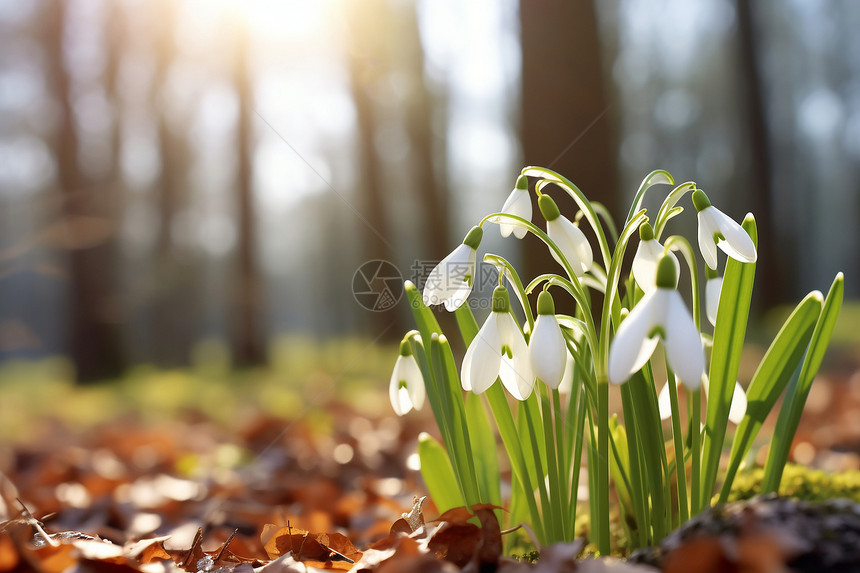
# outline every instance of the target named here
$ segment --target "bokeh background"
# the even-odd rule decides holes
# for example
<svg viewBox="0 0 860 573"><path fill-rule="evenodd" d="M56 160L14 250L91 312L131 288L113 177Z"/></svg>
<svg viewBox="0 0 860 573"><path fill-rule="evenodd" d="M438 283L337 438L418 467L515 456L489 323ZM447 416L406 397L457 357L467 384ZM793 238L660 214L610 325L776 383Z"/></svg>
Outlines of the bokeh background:
<svg viewBox="0 0 860 573"><path fill-rule="evenodd" d="M411 323L404 301L384 312L367 311L353 296L353 274L366 260L388 260L408 279L422 263L443 258L481 216L500 208L524 164L544 165L564 174L622 219L641 179L654 168L668 169L678 181L695 180L723 210L737 218L754 211L761 233L755 315L829 285L837 271L845 272L847 297L858 298L860 192L860 3L849 0L573 0L419 0L3 0L0 4L0 363L66 356L69 375L83 382L119 378L142 363L170 369L200 363L254 366L334 353L362 358L368 346L359 344L311 354L312 341L358 338L381 343L398 339ZM529 277L551 261L537 241L502 240L491 224L482 247L508 256ZM694 217L688 212L675 230L694 238Z"/></svg>

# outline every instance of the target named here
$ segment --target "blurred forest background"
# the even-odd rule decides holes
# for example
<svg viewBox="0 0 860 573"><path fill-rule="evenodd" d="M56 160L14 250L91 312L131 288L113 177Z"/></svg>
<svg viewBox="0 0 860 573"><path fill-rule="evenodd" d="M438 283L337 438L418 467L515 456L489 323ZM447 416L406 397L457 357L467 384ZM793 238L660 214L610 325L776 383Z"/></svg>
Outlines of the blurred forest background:
<svg viewBox="0 0 860 573"><path fill-rule="evenodd" d="M410 327L405 302L386 312L369 312L353 298L353 275L365 260L391 260L410 279L417 261L437 261L453 248L479 217L501 207L522 166L537 163L565 174L590 197L608 204L619 221L643 176L655 168L667 169L680 181L695 180L724 211L737 218L752 210L759 223L758 310L797 299L813 288L826 290L836 271L845 271L847 295L857 299L860 257L860 3L847 0L594 0L472 0L1 0L0 5L0 361L69 355L81 381L115 378L132 365L184 366L201 340L221 340L238 366L263 364L280 336L299 333L320 338L358 335L390 342ZM518 261L525 277L552 263L537 241L503 241L490 224L482 247ZM679 228L693 239L695 218L688 212Z"/></svg>

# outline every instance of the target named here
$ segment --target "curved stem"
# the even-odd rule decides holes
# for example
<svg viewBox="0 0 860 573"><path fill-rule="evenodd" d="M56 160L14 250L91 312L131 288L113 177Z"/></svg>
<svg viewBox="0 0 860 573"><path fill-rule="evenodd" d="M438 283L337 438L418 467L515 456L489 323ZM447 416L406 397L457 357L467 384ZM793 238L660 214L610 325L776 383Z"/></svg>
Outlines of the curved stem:
<svg viewBox="0 0 860 573"><path fill-rule="evenodd" d="M655 221L654 228L655 238L659 239L668 221L683 210L681 207L674 207L677 203L683 196L683 195L696 189L696 182L689 181L681 184L674 188L667 196L662 203Z"/></svg>
<svg viewBox="0 0 860 573"><path fill-rule="evenodd" d="M590 202L576 185L561 175L546 168L530 166L522 169L522 174L543 178L535 186L536 190L541 191L547 184L555 184L567 192L584 212L597 237L604 263L608 267L610 259L610 249L602 226Z"/></svg>
<svg viewBox="0 0 860 573"><path fill-rule="evenodd" d="M632 203L625 222L625 226L629 223L633 216L641 207L645 192L652 186L656 184L674 184L674 179L666 170L654 170L645 177L639 187Z"/></svg>
<svg viewBox="0 0 860 573"><path fill-rule="evenodd" d="M693 304L693 317L697 330L701 330L700 305L701 307L698 283L698 273L693 249L690 243L685 238L678 235L672 235L666 241L664 247L664 251L668 253L671 249L682 252L687 263L691 279L691 292Z"/></svg>
<svg viewBox="0 0 860 573"><path fill-rule="evenodd" d="M531 331L534 325L534 318L528 301L527 294L531 291L526 291L514 267L504 258L498 255L488 253L484 255L483 260L503 269L502 272L507 277L515 292L523 310Z"/></svg>

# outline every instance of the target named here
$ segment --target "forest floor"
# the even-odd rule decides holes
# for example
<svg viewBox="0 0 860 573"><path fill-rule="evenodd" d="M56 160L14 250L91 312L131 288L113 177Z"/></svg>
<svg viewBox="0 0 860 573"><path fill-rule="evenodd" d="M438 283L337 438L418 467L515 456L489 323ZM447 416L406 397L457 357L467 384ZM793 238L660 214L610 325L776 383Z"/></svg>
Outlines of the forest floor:
<svg viewBox="0 0 860 573"><path fill-rule="evenodd" d="M441 521L430 499L420 509L412 504L426 493L416 468L415 443L420 431L434 431L429 411L397 419L388 407L385 378L366 374L347 382L329 374L311 374L308 383L288 389L270 374L246 375L239 383L221 374L141 371L129 382L105 386L76 388L64 383L27 384L27 376L0 385L0 433L0 571L216 571L220 573L262 571L304 571L310 568L364 571L654 571L650 567L609 560L574 561L582 545L570 544L546 548L537 564L521 563L502 555L503 541L493 511L479 511L483 529L467 521L470 515L450 511ZM815 382L792 450L793 461L829 471L860 470L860 370L854 356L833 360ZM790 559L790 548L769 544L770 560ZM238 396L251 394L256 398L244 401Z"/></svg>

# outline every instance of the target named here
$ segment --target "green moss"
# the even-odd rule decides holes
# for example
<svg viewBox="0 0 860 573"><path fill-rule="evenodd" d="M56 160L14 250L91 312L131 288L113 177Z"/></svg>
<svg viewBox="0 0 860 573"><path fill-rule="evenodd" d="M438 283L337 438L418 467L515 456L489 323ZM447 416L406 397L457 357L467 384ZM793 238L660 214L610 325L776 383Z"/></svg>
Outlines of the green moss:
<svg viewBox="0 0 860 573"><path fill-rule="evenodd" d="M778 493L782 496L788 498L809 501L821 501L837 498L845 498L860 503L860 470L853 470L837 473L830 473L820 470L811 469L801 465L789 464L785 469ZM728 502L749 499L761 493L761 488L764 472L763 468L757 468L737 475L728 498ZM712 502L716 503L716 496Z"/></svg>

